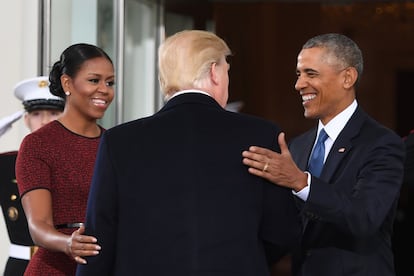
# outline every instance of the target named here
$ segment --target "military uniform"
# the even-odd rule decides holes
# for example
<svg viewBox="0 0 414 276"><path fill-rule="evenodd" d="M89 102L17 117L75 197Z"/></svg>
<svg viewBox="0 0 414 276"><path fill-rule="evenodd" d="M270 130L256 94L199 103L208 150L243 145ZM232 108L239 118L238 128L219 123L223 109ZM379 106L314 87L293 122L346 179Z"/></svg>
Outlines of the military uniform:
<svg viewBox="0 0 414 276"><path fill-rule="evenodd" d="M9 257L5 267L4 276L11 275L15 276L23 274L29 260L35 249L34 245L29 233L25 214L21 205L15 174L15 162L17 155L17 151L0 154L0 201L4 218L11 244L9 252Z"/></svg>
<svg viewBox="0 0 414 276"><path fill-rule="evenodd" d="M0 153L0 202L11 245L9 251L9 257L4 272L5 276L14 276L23 275L30 259L36 249L29 233L27 221L24 211L22 207L15 174L15 164L17 155L17 151ZM22 102L25 111L20 111L0 120L0 136L10 129L12 124L20 118L26 112L30 113L37 110L53 110L64 111L65 100L50 93L48 85L48 76L42 76L21 81L15 86L14 91L15 96ZM37 129L30 129L33 131Z"/></svg>

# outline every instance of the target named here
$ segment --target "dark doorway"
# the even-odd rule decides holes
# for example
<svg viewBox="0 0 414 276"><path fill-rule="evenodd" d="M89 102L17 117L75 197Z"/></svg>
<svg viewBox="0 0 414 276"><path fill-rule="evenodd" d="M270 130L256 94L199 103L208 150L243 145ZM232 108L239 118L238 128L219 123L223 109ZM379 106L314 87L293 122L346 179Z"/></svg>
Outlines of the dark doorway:
<svg viewBox="0 0 414 276"><path fill-rule="evenodd" d="M396 132L401 136L406 136L414 127L414 114L413 109L414 97L414 93L412 85L412 81L414 80L414 69L409 70L399 71L396 72L396 87L397 111L396 109L397 117L397 125Z"/></svg>

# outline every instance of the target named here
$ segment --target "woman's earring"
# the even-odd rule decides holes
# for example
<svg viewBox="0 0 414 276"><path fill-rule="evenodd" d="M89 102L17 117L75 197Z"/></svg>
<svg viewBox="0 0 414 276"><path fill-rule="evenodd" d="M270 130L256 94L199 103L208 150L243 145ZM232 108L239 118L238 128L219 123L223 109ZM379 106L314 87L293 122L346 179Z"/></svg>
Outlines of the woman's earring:
<svg viewBox="0 0 414 276"><path fill-rule="evenodd" d="M65 94L66 96L70 96L71 94L71 92L70 91L66 91Z"/></svg>

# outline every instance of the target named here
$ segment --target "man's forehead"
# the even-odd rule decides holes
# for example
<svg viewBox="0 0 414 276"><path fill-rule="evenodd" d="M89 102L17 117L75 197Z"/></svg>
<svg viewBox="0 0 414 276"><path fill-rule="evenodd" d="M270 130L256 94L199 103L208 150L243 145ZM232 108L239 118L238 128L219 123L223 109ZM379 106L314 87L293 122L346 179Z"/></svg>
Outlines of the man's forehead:
<svg viewBox="0 0 414 276"><path fill-rule="evenodd" d="M298 56L297 61L297 68L301 68L303 70L314 69L318 66L327 66L336 67L341 64L337 57L330 51L324 47L314 47L310 48L302 49Z"/></svg>

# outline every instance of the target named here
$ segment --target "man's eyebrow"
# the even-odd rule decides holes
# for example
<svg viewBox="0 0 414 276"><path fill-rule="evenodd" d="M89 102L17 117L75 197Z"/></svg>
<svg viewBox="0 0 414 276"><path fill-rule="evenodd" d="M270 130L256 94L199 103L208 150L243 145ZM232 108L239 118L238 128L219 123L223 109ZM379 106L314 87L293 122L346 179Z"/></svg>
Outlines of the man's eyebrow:
<svg viewBox="0 0 414 276"><path fill-rule="evenodd" d="M305 68L303 71L306 73L318 73L318 71L311 68Z"/></svg>
<svg viewBox="0 0 414 276"><path fill-rule="evenodd" d="M315 70L310 68L306 68L302 70L303 72L309 74L309 73L313 73L314 74L319 72ZM296 73L301 73L301 70L297 69L296 68Z"/></svg>

